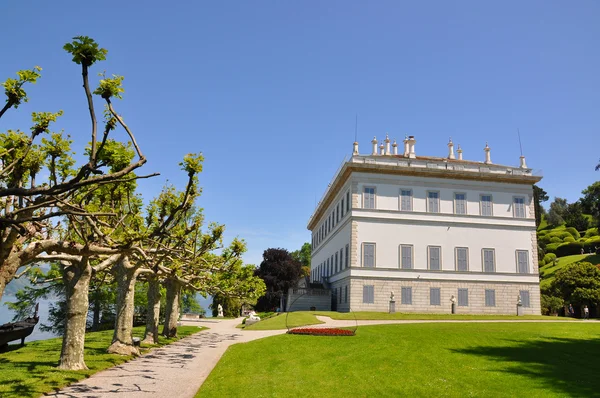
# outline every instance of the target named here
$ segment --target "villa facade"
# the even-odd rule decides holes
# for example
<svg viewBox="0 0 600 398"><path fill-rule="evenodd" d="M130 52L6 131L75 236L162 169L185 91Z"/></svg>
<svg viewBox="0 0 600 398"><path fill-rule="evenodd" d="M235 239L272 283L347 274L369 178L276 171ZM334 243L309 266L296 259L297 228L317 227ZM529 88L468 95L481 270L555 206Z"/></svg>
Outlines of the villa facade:
<svg viewBox="0 0 600 398"><path fill-rule="evenodd" d="M519 299L524 314L540 314L540 298L535 218L532 186L542 178L533 174L521 156L519 167L495 165L491 162L490 149L486 144L484 162L464 161L459 146L455 157L453 142L448 143L448 158L420 157L415 154L416 140L411 136L404 141L404 152L398 155L398 146L387 138L379 147L374 138L371 154L361 155L355 142L352 157L341 166L309 221L308 228L312 233L311 281L323 283L332 290L337 311L387 311L393 291L396 312L418 312L449 313L454 301L457 313L486 314L516 314Z"/></svg>

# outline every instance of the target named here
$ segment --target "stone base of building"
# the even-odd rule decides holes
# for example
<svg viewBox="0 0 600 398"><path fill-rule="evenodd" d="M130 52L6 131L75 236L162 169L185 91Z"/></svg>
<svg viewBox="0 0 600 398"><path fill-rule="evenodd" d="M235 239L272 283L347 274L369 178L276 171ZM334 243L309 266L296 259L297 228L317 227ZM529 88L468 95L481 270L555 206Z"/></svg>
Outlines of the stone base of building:
<svg viewBox="0 0 600 398"><path fill-rule="evenodd" d="M541 315L539 284L533 283L437 281L403 280L349 277L332 283L332 291L334 296L342 292L342 296L338 298L337 310L341 312L356 311L388 312L391 292L395 293L395 311L399 313L445 313L450 314L452 309L452 295L456 300L456 314L507 315L517 315L517 302L522 291L529 291L529 306L522 306L522 315ZM363 289L365 285L373 285L374 299L372 303L363 302ZM440 305L431 305L430 296L430 288L440 288ZM468 305L459 305L458 298L458 289L468 289ZM410 304L402 302L402 287L411 287L412 299ZM487 288L495 291L495 306L486 305L485 296ZM348 289L347 300L344 293Z"/></svg>

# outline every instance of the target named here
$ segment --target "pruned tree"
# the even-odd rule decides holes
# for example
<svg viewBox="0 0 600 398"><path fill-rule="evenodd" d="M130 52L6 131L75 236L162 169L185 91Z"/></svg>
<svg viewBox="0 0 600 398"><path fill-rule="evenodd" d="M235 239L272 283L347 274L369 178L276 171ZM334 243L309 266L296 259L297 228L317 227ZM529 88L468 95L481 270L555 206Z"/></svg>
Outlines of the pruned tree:
<svg viewBox="0 0 600 398"><path fill-rule="evenodd" d="M533 191L535 211L536 227L540 225L542 217L546 212L541 203L548 201L549 197L546 191L542 188L534 184L533 187Z"/></svg>
<svg viewBox="0 0 600 398"><path fill-rule="evenodd" d="M266 286L266 291L265 295L259 298L256 306L259 311L268 311L272 310L280 305L281 300L288 291L288 289L295 286L301 276L301 271L302 264L298 261L293 259L289 252L284 249L280 249L271 248L264 251L263 256L263 260L254 274L263 279Z"/></svg>

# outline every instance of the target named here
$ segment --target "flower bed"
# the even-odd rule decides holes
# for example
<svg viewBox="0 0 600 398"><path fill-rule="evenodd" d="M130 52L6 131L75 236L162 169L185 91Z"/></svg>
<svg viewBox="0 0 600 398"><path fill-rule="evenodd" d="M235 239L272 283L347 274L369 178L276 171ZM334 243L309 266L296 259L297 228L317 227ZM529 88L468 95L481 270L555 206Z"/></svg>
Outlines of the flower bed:
<svg viewBox="0 0 600 398"><path fill-rule="evenodd" d="M323 336L354 336L355 332L351 330L336 328L297 328L287 331L288 334L308 335Z"/></svg>

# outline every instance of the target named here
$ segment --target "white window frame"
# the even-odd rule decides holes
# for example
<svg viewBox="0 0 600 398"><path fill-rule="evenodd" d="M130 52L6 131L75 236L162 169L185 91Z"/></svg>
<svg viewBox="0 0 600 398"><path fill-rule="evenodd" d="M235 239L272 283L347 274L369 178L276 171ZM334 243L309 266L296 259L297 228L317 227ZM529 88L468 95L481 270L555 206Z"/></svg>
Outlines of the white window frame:
<svg viewBox="0 0 600 398"><path fill-rule="evenodd" d="M526 218L527 217L526 204L526 197L522 196L514 196L513 199L513 218ZM518 199L522 199L523 201L523 216L521 217L518 216L517 213L516 200Z"/></svg>
<svg viewBox="0 0 600 398"><path fill-rule="evenodd" d="M399 193L399 201L398 205L399 211L413 211L413 191L412 189L400 188ZM403 196L402 193L403 191L407 191L410 193L409 198L409 209L403 209L402 206L402 200Z"/></svg>
<svg viewBox="0 0 600 398"><path fill-rule="evenodd" d="M376 209L377 207L377 191L376 186L364 186L363 189L363 193L362 198L363 202L362 205L363 209ZM367 189L373 189L373 207L366 207L365 204L366 200L365 199L366 192L364 191Z"/></svg>
<svg viewBox="0 0 600 398"><path fill-rule="evenodd" d="M465 215L469 214L468 213L467 207L468 209L467 202L467 193L465 192L454 192L454 202L453 200L454 206L454 214ZM462 213L458 213L457 210L457 204L456 195L464 195L464 212Z"/></svg>
<svg viewBox="0 0 600 398"><path fill-rule="evenodd" d="M479 203L480 211L480 216L491 217L494 215L494 206L493 195L491 194L480 194L480 199ZM485 196L489 196L490 198L490 213L492 213L488 215L484 215L483 212L483 200L481 199Z"/></svg>
<svg viewBox="0 0 600 398"><path fill-rule="evenodd" d="M482 270L483 272L494 273L496 272L496 266L495 249L493 248L482 248L481 253L482 266ZM487 271L485 268L485 251L487 250L491 250L493 255L493 270L491 271Z"/></svg>
<svg viewBox="0 0 600 398"><path fill-rule="evenodd" d="M432 190L428 190L426 194L426 209L428 213L432 213L437 214L441 213L441 196L440 191ZM429 198L430 193L436 193L437 195L437 210L439 211L435 212L431 211L430 204L430 196Z"/></svg>
<svg viewBox="0 0 600 398"><path fill-rule="evenodd" d="M405 244L400 244L399 247L399 269L414 269L414 247L413 245ZM407 247L411 249L410 267L407 268L403 267L402 263L403 259L402 249L404 248Z"/></svg>
<svg viewBox="0 0 600 398"><path fill-rule="evenodd" d="M455 247L454 253L455 255L455 270L459 272L468 272L469 270L469 248L467 247ZM466 251L466 270L459 270L458 250L460 249L465 249Z"/></svg>
<svg viewBox="0 0 600 398"><path fill-rule="evenodd" d="M442 248L441 246L433 245L428 245L427 248L427 262L428 270L438 271L442 271L443 267L442 260ZM435 270L431 268L431 258L430 249L432 248L438 248L439 250L439 260L438 258L439 264L439 269L435 269Z"/></svg>
<svg viewBox="0 0 600 398"><path fill-rule="evenodd" d="M365 268L376 268L376 243L374 242L363 242L362 245L362 267ZM373 265L374 266L370 267L365 266L365 245L373 245Z"/></svg>
<svg viewBox="0 0 600 398"><path fill-rule="evenodd" d="M530 270L529 251L527 250L518 249L515 251L516 269L516 273L521 274L531 274ZM526 253L526 260L527 272L524 273L520 272L519 263L519 253L521 252Z"/></svg>

